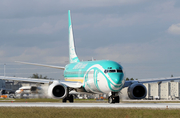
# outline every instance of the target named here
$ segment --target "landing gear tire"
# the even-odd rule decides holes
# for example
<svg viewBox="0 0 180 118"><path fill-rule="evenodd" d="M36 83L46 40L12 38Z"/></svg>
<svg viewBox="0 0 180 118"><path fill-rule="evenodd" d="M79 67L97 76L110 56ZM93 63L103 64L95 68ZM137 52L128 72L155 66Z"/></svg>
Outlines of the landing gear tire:
<svg viewBox="0 0 180 118"><path fill-rule="evenodd" d="M108 98L108 103L112 104L117 103L121 102L120 101L119 96L113 96L115 97L111 96L109 97Z"/></svg>
<svg viewBox="0 0 180 118"><path fill-rule="evenodd" d="M121 97L117 96L113 98L115 98L115 103L119 103L120 102L120 98Z"/></svg>
<svg viewBox="0 0 180 118"><path fill-rule="evenodd" d="M68 98L65 98L61 100L63 101L61 102L66 103L67 99Z"/></svg>
<svg viewBox="0 0 180 118"><path fill-rule="evenodd" d="M74 101L74 99L73 95L69 95L69 96L64 98L62 101L64 103L68 102L67 101L67 100L71 103L75 102Z"/></svg>
<svg viewBox="0 0 180 118"><path fill-rule="evenodd" d="M115 103L115 101L114 97L110 96L109 98L108 96L108 103L113 104Z"/></svg>
<svg viewBox="0 0 180 118"><path fill-rule="evenodd" d="M69 98L69 102L72 103L74 102L74 98L73 95L70 95Z"/></svg>

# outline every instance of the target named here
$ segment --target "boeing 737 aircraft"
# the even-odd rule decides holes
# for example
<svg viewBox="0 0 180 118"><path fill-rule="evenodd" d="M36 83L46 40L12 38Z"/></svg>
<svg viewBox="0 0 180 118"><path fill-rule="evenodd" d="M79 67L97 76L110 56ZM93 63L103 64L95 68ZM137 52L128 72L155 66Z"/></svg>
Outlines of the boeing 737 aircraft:
<svg viewBox="0 0 180 118"><path fill-rule="evenodd" d="M70 93L73 91L80 93L84 93L99 94L104 93L109 95L108 100L109 103L119 103L119 93L123 87L128 87L128 96L132 99L141 99L146 97L147 92L146 87L141 83L156 82L175 80L180 79L180 77L175 77L171 78L141 81L125 81L125 76L123 71L123 67L118 63L114 61L106 60L88 61L84 61L80 62L79 59L76 54L74 43L73 33L71 19L70 10L68 11L69 27L69 64L68 64L64 67L63 67L48 65L34 63L22 62L18 62L21 63L28 64L47 67L53 68L60 69L64 70L64 77L65 81L52 80L36 79L30 78L10 77L0 76L0 79L10 80L23 81L42 83L49 83L48 94L50 97L54 98L63 99L63 103L67 101L72 102L74 101L73 95Z"/></svg>

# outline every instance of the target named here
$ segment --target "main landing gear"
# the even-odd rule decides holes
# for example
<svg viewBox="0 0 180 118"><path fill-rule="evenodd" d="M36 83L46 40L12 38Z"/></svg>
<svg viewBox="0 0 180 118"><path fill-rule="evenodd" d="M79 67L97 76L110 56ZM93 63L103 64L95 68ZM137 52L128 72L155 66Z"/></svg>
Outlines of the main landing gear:
<svg viewBox="0 0 180 118"><path fill-rule="evenodd" d="M119 93L116 93L112 92L110 96L108 98L108 103L112 104L117 103L121 102L120 101L120 98L118 94Z"/></svg>
<svg viewBox="0 0 180 118"><path fill-rule="evenodd" d="M74 102L74 98L73 95L69 95L63 99L62 102L65 103L66 103L66 102L68 99L70 103L73 103Z"/></svg>

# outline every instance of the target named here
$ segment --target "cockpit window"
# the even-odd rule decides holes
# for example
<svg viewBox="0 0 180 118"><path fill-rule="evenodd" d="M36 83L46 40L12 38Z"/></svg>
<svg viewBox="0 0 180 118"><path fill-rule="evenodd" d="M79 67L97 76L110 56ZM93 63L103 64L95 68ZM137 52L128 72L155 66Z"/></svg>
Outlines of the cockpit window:
<svg viewBox="0 0 180 118"><path fill-rule="evenodd" d="M104 73L108 73L108 70L105 70Z"/></svg>
<svg viewBox="0 0 180 118"><path fill-rule="evenodd" d="M123 71L119 69L118 68L117 72L122 73Z"/></svg>
<svg viewBox="0 0 180 118"><path fill-rule="evenodd" d="M116 72L116 70L109 70L110 73L112 73Z"/></svg>
<svg viewBox="0 0 180 118"><path fill-rule="evenodd" d="M120 69L115 70L117 69L108 69L110 70L105 70L104 73L121 73L124 72Z"/></svg>

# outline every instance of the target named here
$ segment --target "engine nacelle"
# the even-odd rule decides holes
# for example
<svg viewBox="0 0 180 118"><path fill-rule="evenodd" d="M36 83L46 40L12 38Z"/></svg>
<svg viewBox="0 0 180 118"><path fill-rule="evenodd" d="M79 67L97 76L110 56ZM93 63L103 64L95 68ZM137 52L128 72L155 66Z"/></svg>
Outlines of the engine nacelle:
<svg viewBox="0 0 180 118"><path fill-rule="evenodd" d="M139 83L135 83L131 85L128 87L128 95L130 99L141 99L145 98L147 94L147 90L145 86L143 84Z"/></svg>
<svg viewBox="0 0 180 118"><path fill-rule="evenodd" d="M54 82L49 86L48 91L48 96L52 98L56 98L61 99L65 98L68 94L68 87L65 85L58 82Z"/></svg>

